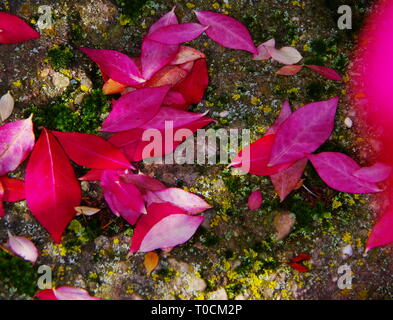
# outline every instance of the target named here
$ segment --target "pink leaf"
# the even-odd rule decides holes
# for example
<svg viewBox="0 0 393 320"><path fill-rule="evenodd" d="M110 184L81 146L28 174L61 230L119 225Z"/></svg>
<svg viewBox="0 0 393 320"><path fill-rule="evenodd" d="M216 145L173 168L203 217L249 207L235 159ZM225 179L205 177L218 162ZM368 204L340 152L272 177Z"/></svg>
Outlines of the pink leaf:
<svg viewBox="0 0 393 320"><path fill-rule="evenodd" d="M271 58L271 56L267 49L266 50L266 46L273 47L274 49L275 45L275 39L271 39L263 43L257 47L257 52L258 53L253 55L253 60L260 60L258 61L266 60Z"/></svg>
<svg viewBox="0 0 393 320"><path fill-rule="evenodd" d="M120 150L107 141L100 137L95 135L82 133L70 132L63 132L51 131L57 138L67 154L74 162L81 166L94 169L122 169L133 168L132 166Z"/></svg>
<svg viewBox="0 0 393 320"><path fill-rule="evenodd" d="M294 164L290 167L274 175L270 176L276 192L279 196L282 202L293 190L295 190L302 176L308 161L307 159L301 159Z"/></svg>
<svg viewBox="0 0 393 320"><path fill-rule="evenodd" d="M143 174L136 174L129 172L127 174L121 175L121 177L125 183L135 184L134 185L142 192L140 193L145 193L148 191L158 191L166 188L164 184L160 181L147 175Z"/></svg>
<svg viewBox="0 0 393 320"><path fill-rule="evenodd" d="M25 22L17 16L4 12L0 12L0 43L17 43L39 38L40 34L38 33Z"/></svg>
<svg viewBox="0 0 393 320"><path fill-rule="evenodd" d="M0 127L0 177L16 169L27 157L33 148L35 140L33 129L32 116L27 119L8 123Z"/></svg>
<svg viewBox="0 0 393 320"><path fill-rule="evenodd" d="M275 166L269 167L268 164L275 139L275 134L271 134L263 137L259 139L250 145L245 147L232 161L231 166L238 168L243 171L249 173L256 175L262 176L266 176L275 174L291 166L293 162L286 163Z"/></svg>
<svg viewBox="0 0 393 320"><path fill-rule="evenodd" d="M31 261L34 265L38 257L38 251L36 247L33 242L28 239L24 237L17 236L13 236L9 231L8 233L8 237L7 248L11 250L13 253L27 261Z"/></svg>
<svg viewBox="0 0 393 320"><path fill-rule="evenodd" d="M316 65L305 65L305 67L309 68L314 71L318 73L324 77L335 81L343 81L342 77L334 70L330 68L325 67Z"/></svg>
<svg viewBox="0 0 393 320"><path fill-rule="evenodd" d="M99 66L102 71L112 79L122 84L130 86L136 85L145 82L134 60L126 55L120 52L113 50L96 49L84 48L79 48L83 52Z"/></svg>
<svg viewBox="0 0 393 320"><path fill-rule="evenodd" d="M157 30L161 28L169 25L173 25L178 24L178 20L175 13L176 6L174 6L171 11L168 12L155 23L150 27L148 34L150 34Z"/></svg>
<svg viewBox="0 0 393 320"><path fill-rule="evenodd" d="M46 289L39 292L35 295L37 297L41 300L103 300L100 298L94 297L89 295L89 294L86 290L78 288L72 287L65 286L55 289Z"/></svg>
<svg viewBox="0 0 393 320"><path fill-rule="evenodd" d="M5 192L4 187L1 181L0 183L0 218L3 217L4 217L5 213L3 202L4 198L4 194Z"/></svg>
<svg viewBox="0 0 393 320"><path fill-rule="evenodd" d="M262 203L263 199L260 190L259 190L252 192L248 199L248 208L251 210L258 210L260 207Z"/></svg>
<svg viewBox="0 0 393 320"><path fill-rule="evenodd" d="M5 177L0 177L0 182L2 185L4 189L3 201L10 202L15 202L20 201L25 199L25 185L23 180L13 178Z"/></svg>
<svg viewBox="0 0 393 320"><path fill-rule="evenodd" d="M324 101L311 103L295 111L281 126L277 132L269 165L277 165L291 161L295 161L304 158L306 154L312 153L324 143L330 136L333 130L334 124L334 119L338 102L338 98L334 98Z"/></svg>
<svg viewBox="0 0 393 320"><path fill-rule="evenodd" d="M258 54L258 51L254 44L250 34L247 28L242 23L235 19L226 15L209 11L197 11L196 14L197 18L202 25L209 26L211 27L205 31L210 38L221 45L228 48L248 51L254 54Z"/></svg>
<svg viewBox="0 0 393 320"><path fill-rule="evenodd" d="M277 71L276 70L276 74L281 75L289 76L294 75L295 75L303 69L303 66L301 65L288 65L284 66Z"/></svg>
<svg viewBox="0 0 393 320"><path fill-rule="evenodd" d="M113 103L113 108L111 112L104 122L102 128L103 131L112 132L118 132L140 127L154 117L159 111L162 103L170 87L171 86L162 86L164 87L148 88L144 88L133 91L124 95L118 100Z"/></svg>
<svg viewBox="0 0 393 320"><path fill-rule="evenodd" d="M377 221L372 230L366 245L366 250L370 250L376 247L383 246L389 244L393 242L393 211L388 211L383 214L381 218Z"/></svg>
<svg viewBox="0 0 393 320"><path fill-rule="evenodd" d="M192 216L185 214L183 210L168 203L163 203L159 204L153 204L148 207L148 214L141 217L136 226L132 239L131 252L149 252L158 249L162 249L179 245L189 240L203 221L205 217L199 216Z"/></svg>
<svg viewBox="0 0 393 320"><path fill-rule="evenodd" d="M91 169L83 176L78 179L81 181L98 181L102 178L101 177L103 170L95 169Z"/></svg>
<svg viewBox="0 0 393 320"><path fill-rule="evenodd" d="M178 45L182 43L188 42L193 40L200 36L204 31L210 27L206 26L203 26L197 23L186 23L182 24L175 24L166 26L160 28L148 35L148 39L151 40L170 45Z"/></svg>
<svg viewBox="0 0 393 320"><path fill-rule="evenodd" d="M179 49L179 45L169 45L148 39L144 39L142 46L142 52L141 57L142 73L143 77L148 80L159 70L171 62L175 58L177 54Z"/></svg>
<svg viewBox="0 0 393 320"><path fill-rule="evenodd" d="M179 92L171 90L172 91L169 91L163 102L163 105L170 106L174 104L177 105L182 105L186 104L186 101L183 95Z"/></svg>
<svg viewBox="0 0 393 320"><path fill-rule="evenodd" d="M193 214L200 213L212 207L204 200L195 194L191 193L179 188L167 188L165 189L153 192L156 199L152 202L147 204L149 205L152 203L162 203L167 202L172 204L177 207L182 209L188 213Z"/></svg>
<svg viewBox="0 0 393 320"><path fill-rule="evenodd" d="M301 54L300 54L298 50L292 47L284 47L280 49L277 49L273 47L267 46L265 46L266 50L268 51L272 58L272 59L277 61L283 64L290 65L296 64L297 63L303 58Z"/></svg>
<svg viewBox="0 0 393 320"><path fill-rule="evenodd" d="M309 155L308 157L321 178L329 187L342 192L353 193L373 193L381 191L376 184L362 180L354 176L353 174L360 169L360 166L351 158L341 153L331 152L327 152L314 155Z"/></svg>
<svg viewBox="0 0 393 320"><path fill-rule="evenodd" d="M267 135L272 134L276 134L277 131L285 121L289 118L292 113L290 103L287 101L286 100L283 104L279 117L277 118L275 122L269 129L266 134Z"/></svg>
<svg viewBox="0 0 393 320"><path fill-rule="evenodd" d="M132 225L134 225L141 214L146 213L145 205L141 194L138 188L132 184L126 183L123 181L116 171L110 170L104 170L101 177L101 185L104 192L104 196L106 201L114 214L118 216L121 216Z"/></svg>
<svg viewBox="0 0 393 320"><path fill-rule="evenodd" d="M188 46L180 46L180 48L176 56L170 63L172 65L179 65L194 61L199 59L203 59L206 58L205 54L198 50Z"/></svg>
<svg viewBox="0 0 393 320"><path fill-rule="evenodd" d="M25 178L26 200L29 208L39 223L47 229L56 243L60 243L62 234L68 224L76 214L74 207L79 206L81 199L81 191L80 186L75 176L74 171L65 153L53 135L44 128L33 150L27 165Z"/></svg>
<svg viewBox="0 0 393 320"><path fill-rule="evenodd" d="M356 171L353 175L358 178L369 182L373 182L375 183L383 181L387 179L390 175L392 171L392 167L388 165L379 162L372 165L374 166L366 167L362 168Z"/></svg>

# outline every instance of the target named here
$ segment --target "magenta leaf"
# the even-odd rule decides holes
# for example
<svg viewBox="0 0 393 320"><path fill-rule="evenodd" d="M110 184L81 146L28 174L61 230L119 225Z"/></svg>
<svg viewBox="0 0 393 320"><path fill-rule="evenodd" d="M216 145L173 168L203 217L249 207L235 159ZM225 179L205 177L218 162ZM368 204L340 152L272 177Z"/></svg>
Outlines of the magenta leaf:
<svg viewBox="0 0 393 320"><path fill-rule="evenodd" d="M354 173L360 169L360 166L351 158L341 153L333 152L327 152L314 155L309 155L308 157L322 180L331 188L342 192L353 193L375 193L381 191L375 183L365 181L354 176Z"/></svg>
<svg viewBox="0 0 393 320"><path fill-rule="evenodd" d="M146 213L144 201L138 188L132 184L124 182L116 171L112 170L104 170L101 176L101 185L104 192L104 198L114 214L122 217L133 226L135 224L140 215Z"/></svg>
<svg viewBox="0 0 393 320"><path fill-rule="evenodd" d="M25 22L17 16L4 12L0 12L0 43L17 43L39 38L40 34L37 32Z"/></svg>
<svg viewBox="0 0 393 320"><path fill-rule="evenodd" d="M7 248L13 253L27 261L31 261L34 265L38 257L38 251L36 247L33 242L28 239L24 237L17 236L13 236L9 231L8 233L8 237Z"/></svg>
<svg viewBox="0 0 393 320"><path fill-rule="evenodd" d="M101 178L102 172L105 170L95 169L91 169L83 176L78 179L81 181L99 181Z"/></svg>
<svg viewBox="0 0 393 320"><path fill-rule="evenodd" d="M32 115L27 119L8 123L0 127L0 177L16 169L27 157L33 148L35 141L33 130Z"/></svg>
<svg viewBox="0 0 393 320"><path fill-rule="evenodd" d="M122 169L133 168L132 166L120 150L104 139L98 136L90 134L71 132L63 132L51 131L57 138L67 154L74 162L81 166L94 169Z"/></svg>
<svg viewBox="0 0 393 320"><path fill-rule="evenodd" d="M179 188L167 188L165 189L153 192L154 198L150 197L151 202L148 201L148 206L152 203L161 203L168 202L190 214L198 214L212 207L204 200L195 194L191 193Z"/></svg>
<svg viewBox="0 0 393 320"><path fill-rule="evenodd" d="M381 218L377 221L372 230L366 245L366 250L370 250L376 247L383 246L389 244L393 242L393 211L388 211L383 214Z"/></svg>
<svg viewBox="0 0 393 320"><path fill-rule="evenodd" d="M148 35L148 39L151 40L170 45L178 45L182 43L188 42L193 40L200 36L204 31L210 27L206 26L203 26L197 23L186 23L182 24L175 24L166 26L160 28Z"/></svg>
<svg viewBox="0 0 393 320"><path fill-rule="evenodd" d="M133 91L124 95L118 100L113 103L113 108L111 112L104 122L102 128L103 131L112 132L118 132L141 127L144 124L153 118L159 111L162 103L170 87L171 86L162 86L164 87L144 88Z"/></svg>
<svg viewBox="0 0 393 320"><path fill-rule="evenodd" d="M342 77L334 70L330 68L322 66L314 65L305 65L305 67L309 68L314 71L318 73L324 77L335 81L343 81Z"/></svg>
<svg viewBox="0 0 393 320"><path fill-rule="evenodd" d="M171 90L172 91L169 91L165 98L163 102L163 105L169 106L174 105L183 105L187 103L183 95L179 92Z"/></svg>
<svg viewBox="0 0 393 320"><path fill-rule="evenodd" d="M74 170L62 148L53 135L44 128L32 152L27 165L25 179L26 199L28 207L40 224L46 228L56 243L60 243L62 234L68 224L76 214L74 207L79 206L81 199L81 188L75 176Z"/></svg>
<svg viewBox="0 0 393 320"><path fill-rule="evenodd" d="M250 145L245 147L239 153L232 161L231 166L232 166L241 170L248 173L261 176L266 176L275 174L291 166L293 162L286 163L275 166L267 166L271 156L271 152L274 144L275 138L275 134L269 134L257 140Z"/></svg>
<svg viewBox="0 0 393 320"><path fill-rule="evenodd" d="M251 210L257 210L259 209L261 205L263 200L262 195L260 190L258 190L253 192L252 192L248 199L248 208Z"/></svg>
<svg viewBox="0 0 393 320"><path fill-rule="evenodd" d="M192 216L185 214L181 208L176 207L169 203L162 203L158 204L152 204L147 208L148 214L141 217L138 222L134 231L130 252L149 252L158 249L163 249L176 246L189 240L203 221L205 217L199 216Z"/></svg>
<svg viewBox="0 0 393 320"><path fill-rule="evenodd" d="M337 97L324 101L311 103L302 107L294 112L281 126L277 131L275 140L269 165L276 165L285 163L291 161L295 161L303 158L308 154L313 152L321 146L330 136L333 130L336 110L339 99Z"/></svg>
<svg viewBox="0 0 393 320"><path fill-rule="evenodd" d="M150 27L148 34L150 34L157 30L161 28L169 25L173 25L178 24L178 20L175 13L176 6L174 6L171 11L170 11L163 16L156 22Z"/></svg>
<svg viewBox="0 0 393 320"><path fill-rule="evenodd" d="M143 194L149 191L158 191L166 188L164 184L160 181L147 175L143 174L135 174L131 172L121 175L121 177L125 183L127 183L134 184Z"/></svg>
<svg viewBox="0 0 393 320"><path fill-rule="evenodd" d="M278 129L280 128L283 123L287 120L292 113L290 103L287 101L286 100L283 104L279 117L277 118L275 122L269 129L266 134L267 135L272 134L276 134Z"/></svg>
<svg viewBox="0 0 393 320"><path fill-rule="evenodd" d="M290 167L274 175L271 175L270 177L273 184L276 192L279 196L282 202L292 191L296 189L300 181L308 161L307 159L300 159Z"/></svg>
<svg viewBox="0 0 393 320"><path fill-rule="evenodd" d="M134 60L126 55L120 52L113 50L96 49L84 48L79 48L83 52L98 65L103 72L113 80L125 85L132 86L140 84L145 82Z"/></svg>
<svg viewBox="0 0 393 320"><path fill-rule="evenodd" d="M353 175L358 178L369 182L373 182L376 183L381 182L385 180L390 176L392 171L392 167L388 165L379 162L372 165L374 166L366 167L362 168L356 171Z"/></svg>
<svg viewBox="0 0 393 320"><path fill-rule="evenodd" d="M94 297L89 294L86 290L78 288L66 286L52 289L46 289L39 292L34 295L41 300L103 300L100 298Z"/></svg>
<svg viewBox="0 0 393 320"><path fill-rule="evenodd" d="M148 80L159 70L170 63L176 56L179 50L179 45L171 45L165 44L155 41L148 39L144 39L142 46L142 52L141 57L142 73L143 77Z"/></svg>
<svg viewBox="0 0 393 320"><path fill-rule="evenodd" d="M226 15L209 11L197 11L196 14L197 18L202 25L206 26L210 26L205 32L212 40L227 48L249 51L254 54L258 54L258 50L255 46L248 29L239 21Z"/></svg>

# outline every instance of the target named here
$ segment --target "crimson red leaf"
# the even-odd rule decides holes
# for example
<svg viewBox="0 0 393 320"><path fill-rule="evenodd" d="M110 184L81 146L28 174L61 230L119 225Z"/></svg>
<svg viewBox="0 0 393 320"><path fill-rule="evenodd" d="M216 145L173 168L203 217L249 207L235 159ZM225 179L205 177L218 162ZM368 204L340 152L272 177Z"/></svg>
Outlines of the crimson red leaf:
<svg viewBox="0 0 393 320"><path fill-rule="evenodd" d="M276 192L279 196L282 202L298 185L308 161L307 159L301 159L294 164L290 167L274 175L271 175L270 177L273 184Z"/></svg>
<svg viewBox="0 0 393 320"><path fill-rule="evenodd" d="M246 27L239 21L226 15L209 11L197 11L196 14L197 18L202 25L211 26L204 32L213 40L224 47L248 51L254 54L258 53L257 49L254 44L250 34Z"/></svg>
<svg viewBox="0 0 393 320"><path fill-rule="evenodd" d="M305 65L305 67L309 68L314 71L318 73L324 77L335 81L341 81L343 80L341 76L334 70L333 69L322 66L314 65Z"/></svg>
<svg viewBox="0 0 393 320"><path fill-rule="evenodd" d="M63 132L51 131L57 138L67 154L74 162L81 166L93 169L122 169L133 168L125 156L122 154L120 150L107 141L100 137L95 135L82 133L70 132Z"/></svg>
<svg viewBox="0 0 393 320"><path fill-rule="evenodd" d="M309 271L309 269L301 264L297 263L290 263L290 266L294 269L302 273L304 273Z"/></svg>
<svg viewBox="0 0 393 320"><path fill-rule="evenodd" d="M372 230L366 245L366 249L369 250L376 247L383 246L389 244L393 242L393 211L388 211L383 214L381 218L377 221Z"/></svg>
<svg viewBox="0 0 393 320"><path fill-rule="evenodd" d="M0 43L17 43L39 38L41 35L28 25L28 24L18 17L14 15L4 12L0 12Z"/></svg>
<svg viewBox="0 0 393 320"><path fill-rule="evenodd" d="M2 177L1 176L0 181L4 189L4 192L3 201L10 202L15 202L20 201L25 199L25 184L23 180L12 178L6 177Z"/></svg>
<svg viewBox="0 0 393 320"><path fill-rule="evenodd" d="M365 180L369 182L375 182L375 183L384 181L385 180L390 176L392 171L392 167L388 165L381 163L377 162L373 166L367 167L362 168L354 172L354 176L360 179Z"/></svg>
<svg viewBox="0 0 393 320"><path fill-rule="evenodd" d="M262 203L263 199L260 190L259 190L252 192L248 199L248 208L251 210L258 210L260 207Z"/></svg>
<svg viewBox="0 0 393 320"><path fill-rule="evenodd" d="M148 34L150 34L155 31L163 27L170 25L178 24L178 20L175 13L176 6L174 6L171 11L168 12L150 27Z"/></svg>
<svg viewBox="0 0 393 320"><path fill-rule="evenodd" d="M26 199L28 207L40 224L46 228L56 243L60 243L62 234L68 224L76 214L74 208L80 204L81 198L81 191L80 186L75 176L74 171L65 153L53 135L44 128L33 150L27 165L26 171L25 182Z"/></svg>
<svg viewBox="0 0 393 320"><path fill-rule="evenodd" d="M303 65L287 65L285 66L284 66L277 71L275 72L277 73L275 74L288 76L295 75L303 69Z"/></svg>
<svg viewBox="0 0 393 320"><path fill-rule="evenodd" d="M145 82L134 60L126 55L120 52L113 50L96 49L84 48L79 48L83 52L99 66L102 71L112 79L122 84L131 86L139 84Z"/></svg>
<svg viewBox="0 0 393 320"><path fill-rule="evenodd" d="M101 176L101 185L104 192L104 196L107 203L115 215L121 216L132 225L134 225L141 214L146 213L144 201L138 188L134 185L123 181L116 171L110 170L104 170Z"/></svg>
<svg viewBox="0 0 393 320"><path fill-rule="evenodd" d="M188 42L193 40L200 36L204 31L210 27L206 26L203 26L197 23L186 23L182 24L174 24L166 26L160 28L148 35L148 39L162 43L172 45L178 45L182 43Z"/></svg>
<svg viewBox="0 0 393 320"><path fill-rule="evenodd" d="M130 252L149 252L158 249L163 249L176 246L189 240L203 221L205 217L199 216L192 216L185 214L183 210L168 203L162 203L158 204L152 204L147 208L148 214L141 217L136 226L132 240Z"/></svg>
<svg viewBox="0 0 393 320"><path fill-rule="evenodd" d="M290 262L302 262L300 261L310 260L311 258L311 256L307 254L303 253L300 254L290 260Z"/></svg>
<svg viewBox="0 0 393 320"><path fill-rule="evenodd" d="M232 161L231 166L238 168L243 171L249 173L256 175L263 176L272 175L286 169L291 166L293 162L286 163L275 166L269 167L268 163L270 159L273 146L275 139L275 134L270 134L272 135L267 135L259 139L250 145L245 147Z"/></svg>
<svg viewBox="0 0 393 320"><path fill-rule="evenodd" d="M142 52L141 57L142 73L143 77L148 80L159 70L169 63L175 58L177 54L179 49L179 45L171 45L165 44L155 41L148 39L144 39L142 46Z"/></svg>
<svg viewBox="0 0 393 320"><path fill-rule="evenodd" d="M276 134L277 131L281 126L289 117L292 114L291 107L288 101L285 101L283 104L279 117L277 118L275 122L269 129L266 134L267 135L272 134Z"/></svg>
<svg viewBox="0 0 393 320"><path fill-rule="evenodd" d="M140 127L154 117L159 111L162 103L170 87L171 86L162 86L164 87L144 88L133 91L124 95L118 100L113 103L113 108L111 112L104 122L102 128L103 131L112 132L118 132Z"/></svg>
<svg viewBox="0 0 393 320"><path fill-rule="evenodd" d="M381 191L375 183L365 181L354 176L354 173L360 169L360 166L351 158L341 153L333 152L327 152L314 155L309 155L308 157L321 178L327 185L336 190L349 193L373 193Z"/></svg>
<svg viewBox="0 0 393 320"><path fill-rule="evenodd" d="M79 178L79 180L84 181L98 181L102 178L101 177L103 170L95 169L91 169L83 176Z"/></svg>
<svg viewBox="0 0 393 320"><path fill-rule="evenodd" d="M308 154L313 152L321 146L330 136L333 130L336 110L339 98L333 98L325 101L311 103L295 111L280 127L277 132L269 165L273 166L291 161L295 161L303 158Z"/></svg>
<svg viewBox="0 0 393 320"><path fill-rule="evenodd" d="M190 74L182 81L173 88L182 94L186 101L190 104L197 104L201 101L208 86L209 79L206 61L205 59L201 59L196 61L192 69Z"/></svg>
<svg viewBox="0 0 393 320"><path fill-rule="evenodd" d="M33 148L35 140L33 129L32 116L27 119L8 123L0 127L0 177L16 169L27 157Z"/></svg>

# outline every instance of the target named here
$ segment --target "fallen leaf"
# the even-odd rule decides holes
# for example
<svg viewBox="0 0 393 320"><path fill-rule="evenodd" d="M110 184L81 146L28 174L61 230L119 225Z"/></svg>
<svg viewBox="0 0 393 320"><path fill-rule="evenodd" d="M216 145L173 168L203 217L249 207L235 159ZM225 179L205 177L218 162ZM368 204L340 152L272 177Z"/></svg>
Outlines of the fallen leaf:
<svg viewBox="0 0 393 320"><path fill-rule="evenodd" d="M268 130L266 134L267 135L272 134L276 134L278 130L281 126L290 116L292 114L291 107L288 101L285 101L281 109L280 113L278 117L274 123Z"/></svg>
<svg viewBox="0 0 393 320"><path fill-rule="evenodd" d="M183 24L175 24L164 26L156 30L148 35L148 39L162 43L172 45L177 45L194 40L198 37L210 27L208 26L203 26L197 23L185 23Z"/></svg>
<svg viewBox="0 0 393 320"><path fill-rule="evenodd" d="M169 25L173 25L178 24L178 20L175 13L176 6L174 6L171 11L170 11L163 16L156 22L150 27L148 34L150 34L157 30L161 28Z"/></svg>
<svg viewBox="0 0 393 320"><path fill-rule="evenodd" d="M0 43L7 43L5 44L13 43L17 43L39 38L40 34L37 32L25 22L17 16L4 12L0 12Z"/></svg>
<svg viewBox="0 0 393 320"><path fill-rule="evenodd" d="M77 213L77 215L80 215L91 216L99 212L102 209L96 208L95 208L84 206L78 206L74 208Z"/></svg>
<svg viewBox="0 0 393 320"><path fill-rule="evenodd" d="M7 94L3 95L0 99L0 119L1 121L5 121L12 113L14 108L14 100L10 93L8 91Z"/></svg>
<svg viewBox="0 0 393 320"><path fill-rule="evenodd" d="M285 66L284 66L277 71L275 72L277 73L275 74L288 76L295 75L300 72L303 68L305 66L301 65L287 65Z"/></svg>
<svg viewBox="0 0 393 320"><path fill-rule="evenodd" d="M302 56L296 48L290 47L284 47L280 49L277 49L273 47L267 46L265 46L266 50L268 51L272 58L274 60L287 65L292 65L297 63L303 58Z"/></svg>
<svg viewBox="0 0 393 320"><path fill-rule="evenodd" d="M383 214L373 227L368 239L366 246L366 250L368 251L376 247L383 246L393 242L393 211L391 210L383 213Z"/></svg>
<svg viewBox="0 0 393 320"><path fill-rule="evenodd" d="M98 181L102 178L101 177L103 170L95 169L91 169L83 176L78 179L81 181Z"/></svg>
<svg viewBox="0 0 393 320"><path fill-rule="evenodd" d="M318 73L324 77L335 81L343 81L342 77L334 70L330 68L322 66L314 65L306 65L304 66Z"/></svg>
<svg viewBox="0 0 393 320"><path fill-rule="evenodd" d="M251 193L248 199L248 208L251 210L258 210L260 207L262 203L263 199L260 190L258 190Z"/></svg>
<svg viewBox="0 0 393 320"><path fill-rule="evenodd" d="M36 247L33 242L28 239L24 237L17 236L13 236L8 230L8 237L7 248L13 253L27 261L31 261L34 265L38 257L38 251Z"/></svg>
<svg viewBox="0 0 393 320"><path fill-rule="evenodd" d="M378 162L373 165L369 167L365 167L361 168L353 173L354 176L360 179L370 182L375 182L373 183L381 182L387 179L388 179L391 174L392 170L392 167L388 165Z"/></svg>
<svg viewBox="0 0 393 320"><path fill-rule="evenodd" d="M168 85L172 87L174 86L182 80L186 78L188 74L188 72L177 66L166 66L160 70L153 75L150 80L146 83L145 87L155 87L164 86Z"/></svg>
<svg viewBox="0 0 393 320"><path fill-rule="evenodd" d="M56 289L46 289L41 291L37 293L36 294L35 296L41 300L103 300L100 298L90 296L88 292L86 290L78 288L72 287L64 286Z"/></svg>
<svg viewBox="0 0 393 320"><path fill-rule="evenodd" d="M191 47L181 45L178 52L174 59L170 62L170 65L179 65L183 64L197 60L206 58L206 55L200 51Z"/></svg>
<svg viewBox="0 0 393 320"><path fill-rule="evenodd" d="M159 262L159 258L158 254L154 251L150 251L152 252L147 252L144 257L144 265L146 269L147 275L150 276L151 272L157 267Z"/></svg>
<svg viewBox="0 0 393 320"><path fill-rule="evenodd" d="M25 186L24 181L19 179L6 177L0 177L0 182L2 186L4 189L3 199L2 200L6 202L15 202L20 201L25 199Z"/></svg>
<svg viewBox="0 0 393 320"><path fill-rule="evenodd" d="M269 52L266 48L266 46L272 47L274 48L276 43L275 40L276 39L271 39L263 43L257 47L257 54L254 54L253 56L253 60L257 60L259 61L266 60L271 58L271 54Z"/></svg>

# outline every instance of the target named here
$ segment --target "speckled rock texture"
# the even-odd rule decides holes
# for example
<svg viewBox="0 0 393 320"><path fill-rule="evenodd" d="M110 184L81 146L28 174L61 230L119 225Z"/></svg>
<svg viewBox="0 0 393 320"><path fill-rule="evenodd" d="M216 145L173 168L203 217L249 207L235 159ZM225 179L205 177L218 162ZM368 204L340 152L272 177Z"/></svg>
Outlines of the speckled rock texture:
<svg viewBox="0 0 393 320"><path fill-rule="evenodd" d="M8 229L14 234L28 237L38 246L40 256L35 266L0 251L0 299L32 299L37 289L38 266L49 265L53 273L53 286L69 285L87 289L93 295L108 299L393 299L393 263L391 247L375 249L363 257L365 243L374 218L369 196L345 194L329 189L308 165L304 179L304 186L293 193L281 204L268 178L248 175L236 176L224 165L137 165L140 170L163 181L168 186L180 187L203 196L214 208L204 213L206 221L190 241L167 252L160 252L159 266L148 277L143 262L144 254L128 255L133 228L123 220L114 216L104 202L98 183L83 182L83 205L101 208L101 212L91 217L77 217L70 224L60 245L55 245L46 232L34 219L23 202L6 205L6 216L0 220L0 242L6 241ZM304 55L307 64L322 64L336 69L345 76L358 31L373 1L287 0L231 0L213 1L199 0L163 1L58 0L1 1L0 9L19 15L33 26L39 20L38 6L50 5L54 23L51 29L41 30L41 39L15 45L0 45L0 95L10 91L16 100L16 108L9 121L23 118L34 104L36 110L50 110L60 103L80 115L79 106L103 85L98 68L77 49L81 46L119 50L132 56L139 56L142 38L149 26L176 4L178 18L183 22L196 21L192 10L212 10L228 14L242 21L249 29L257 44L274 37L280 46L293 45ZM251 130L253 140L260 138L274 120L284 100L290 100L293 107L339 95L341 99L334 134L320 150L344 152L362 163L361 152L355 130L346 125L348 117L356 127L356 121L347 103L345 85L325 79L307 69L292 78L274 74L280 65L272 61L254 62L247 53L223 48L203 36L191 43L206 54L209 67L210 83L205 98L193 111L206 111L219 122L213 128L246 128ZM337 7L343 3L351 5L353 10L354 29L343 31L337 28ZM310 271L302 274L291 268L287 261L301 253L307 253L312 257L306 264ZM346 264L352 269L352 288L340 289L337 284L340 280L339 267ZM251 211L246 206L250 192L261 189L265 200L259 210ZM14 176L23 177L22 167ZM108 114L102 109L99 120ZM84 169L77 167L77 173L82 175ZM90 132L97 129L94 122Z"/></svg>

